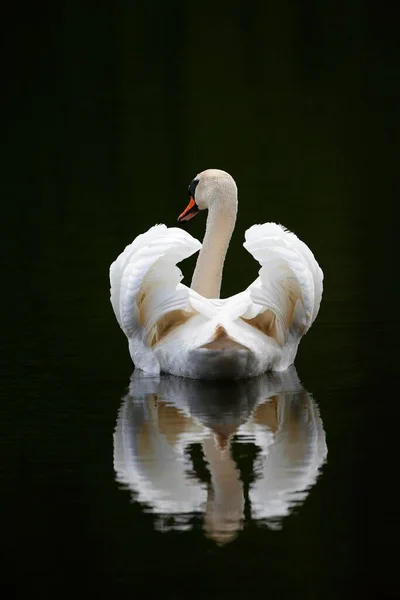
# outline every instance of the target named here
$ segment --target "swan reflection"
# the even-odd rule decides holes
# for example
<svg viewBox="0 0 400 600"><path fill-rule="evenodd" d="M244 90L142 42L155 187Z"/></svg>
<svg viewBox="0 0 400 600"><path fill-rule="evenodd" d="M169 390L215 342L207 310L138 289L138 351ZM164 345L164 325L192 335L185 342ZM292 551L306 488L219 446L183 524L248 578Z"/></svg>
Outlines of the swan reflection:
<svg viewBox="0 0 400 600"><path fill-rule="evenodd" d="M246 519L259 520L274 528L280 527L282 519L304 500L315 481L327 454L325 434L317 405L301 384L293 367L282 373L266 374L258 378L223 382L191 380L172 376L148 377L138 371L133 372L128 392L122 401L114 436L114 467L117 480L132 491L135 499L149 508L157 517L156 526L162 530L191 528L196 515L204 514L204 528L207 535L219 543L231 541L243 526L246 506Z"/></svg>

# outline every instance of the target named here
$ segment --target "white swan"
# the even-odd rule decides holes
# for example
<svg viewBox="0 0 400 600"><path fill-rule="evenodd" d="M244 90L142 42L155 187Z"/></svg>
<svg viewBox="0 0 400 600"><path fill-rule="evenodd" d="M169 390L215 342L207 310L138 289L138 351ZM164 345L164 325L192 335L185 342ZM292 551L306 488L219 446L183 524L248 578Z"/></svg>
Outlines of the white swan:
<svg viewBox="0 0 400 600"><path fill-rule="evenodd" d="M261 265L258 278L246 290L227 299L219 299L224 260L236 220L237 210L237 189L234 179L224 171L210 168L196 176L189 186L190 202L179 218L180 222L189 220L201 210L208 209L207 225L203 245L182 229L156 225L138 237L123 251L110 268L111 302L117 319L129 342L130 355L136 367L152 375L162 372L196 379L243 378L257 376L269 370L283 371L294 362L300 338L307 332L317 315L321 301L323 273L309 248L293 234L274 222L253 226L245 232L245 247ZM182 274L176 264L200 250L190 289L181 283Z"/></svg>

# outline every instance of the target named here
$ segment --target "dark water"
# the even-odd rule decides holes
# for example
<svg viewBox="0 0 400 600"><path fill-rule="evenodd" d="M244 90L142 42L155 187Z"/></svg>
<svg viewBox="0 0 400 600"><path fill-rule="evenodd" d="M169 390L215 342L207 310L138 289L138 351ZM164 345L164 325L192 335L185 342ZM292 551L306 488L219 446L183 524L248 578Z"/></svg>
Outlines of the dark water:
<svg viewBox="0 0 400 600"><path fill-rule="evenodd" d="M1 394L3 593L5 598L81 596L230 597L331 598L368 593L375 598L397 597L396 420L397 296L394 292L395 198L397 30L388 6L371 8L357 2L313 3L268 2L136 3L109 9L70 2L8 8L4 20L3 114L6 123L2 233L3 251ZM187 185L196 173L207 167L224 168L234 176L239 186L239 217L224 271L223 296L242 289L256 277L258 267L242 247L244 230L255 222L278 221L292 229L312 248L325 273L325 289L319 318L300 346L294 372L246 383L214 385L170 379L143 381L134 373L125 342L109 305L108 266L131 239L158 221L172 226L185 205ZM204 219L199 216L189 229L197 238L203 235ZM188 283L195 259L181 266Z"/></svg>

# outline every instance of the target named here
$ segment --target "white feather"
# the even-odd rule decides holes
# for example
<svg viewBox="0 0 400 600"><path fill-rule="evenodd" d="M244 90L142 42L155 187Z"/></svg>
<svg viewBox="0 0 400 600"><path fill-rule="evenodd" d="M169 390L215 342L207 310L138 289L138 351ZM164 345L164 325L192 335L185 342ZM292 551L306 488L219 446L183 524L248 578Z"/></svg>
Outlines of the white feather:
<svg viewBox="0 0 400 600"><path fill-rule="evenodd" d="M165 314L174 310L187 310L189 306L189 289L180 285L181 271L174 265L200 249L201 243L180 228L168 228L164 225L157 225L138 237L127 247L110 267L111 301L117 320L128 339L132 359L136 365L146 371L155 372L159 371L159 365L151 349L146 342L147 335L152 326Z"/></svg>

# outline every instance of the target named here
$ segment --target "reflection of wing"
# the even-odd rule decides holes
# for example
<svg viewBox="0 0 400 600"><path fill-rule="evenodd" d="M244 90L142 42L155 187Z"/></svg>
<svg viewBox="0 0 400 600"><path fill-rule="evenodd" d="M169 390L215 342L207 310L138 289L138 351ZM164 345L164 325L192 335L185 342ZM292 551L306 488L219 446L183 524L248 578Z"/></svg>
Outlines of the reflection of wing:
<svg viewBox="0 0 400 600"><path fill-rule="evenodd" d="M234 434L234 444L253 443L261 449L256 460L254 476L250 473L251 484L249 495L253 519L267 519L268 524L287 515L295 504L304 499L310 486L314 484L327 452L323 427L317 406L311 397L302 387L294 367L286 371L234 382L199 381L169 376L149 377L139 371L134 371L128 394L124 399L119 415L114 438L114 465L118 481L126 484L140 502L149 505L154 512L163 515L179 515L182 524L182 513L187 513L187 521L194 512L205 511L205 528L209 536L221 543L231 540L240 528L244 517L244 498L246 494L242 481L249 480L249 473L240 477L241 463L236 464L231 454L230 442ZM189 447L195 444L200 446L211 478L210 485L206 487L195 475L195 467L189 456Z"/></svg>
<svg viewBox="0 0 400 600"><path fill-rule="evenodd" d="M250 433L261 452L255 464L255 481L252 485L249 493L253 518L269 520L268 524L274 527L274 521L288 515L296 504L304 501L311 486L315 484L320 469L326 458L327 449L321 417L317 406L309 394L304 391L300 393L280 394L267 403L259 405L251 421L246 427L246 435Z"/></svg>
<svg viewBox="0 0 400 600"><path fill-rule="evenodd" d="M161 423L153 396L134 398L128 394L125 398L120 411L114 437L114 467L118 481L126 485L135 492L139 501L150 505L155 512L163 514L188 513L197 512L204 506L206 499L206 487L191 476L192 465L185 454L185 447L196 441L201 442L204 436L200 428L174 408Z"/></svg>

